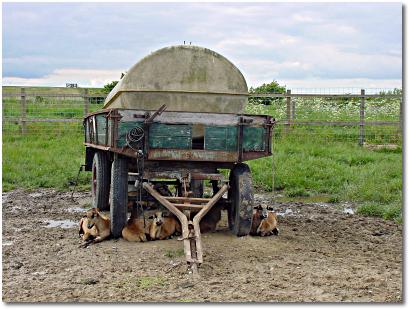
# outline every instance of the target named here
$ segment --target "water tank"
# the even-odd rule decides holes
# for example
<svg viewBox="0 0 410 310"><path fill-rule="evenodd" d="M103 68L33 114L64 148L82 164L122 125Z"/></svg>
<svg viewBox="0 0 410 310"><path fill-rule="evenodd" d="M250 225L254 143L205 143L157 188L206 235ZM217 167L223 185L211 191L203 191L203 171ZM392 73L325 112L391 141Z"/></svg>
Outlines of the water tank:
<svg viewBox="0 0 410 310"><path fill-rule="evenodd" d="M235 114L242 113L247 102L248 91L246 82L241 72L227 59L218 53L202 47L187 45L180 45L163 48L145 57L129 69L113 90L109 93L105 101L104 108L118 108L154 111L164 104L168 105L165 111L207 112L216 113L231 113Z"/></svg>

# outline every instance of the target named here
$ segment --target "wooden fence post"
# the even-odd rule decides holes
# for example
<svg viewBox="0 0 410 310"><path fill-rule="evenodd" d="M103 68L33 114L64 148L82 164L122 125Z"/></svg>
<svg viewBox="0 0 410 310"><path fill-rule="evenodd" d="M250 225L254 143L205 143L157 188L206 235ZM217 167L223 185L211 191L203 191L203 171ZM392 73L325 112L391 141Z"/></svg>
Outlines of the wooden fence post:
<svg viewBox="0 0 410 310"><path fill-rule="evenodd" d="M365 90L363 89L361 89L361 96L360 111L359 138L359 146L363 146L364 145L365 137L365 127L364 129L365 123L365 99L364 94L365 96Z"/></svg>
<svg viewBox="0 0 410 310"><path fill-rule="evenodd" d="M286 94L289 95L286 98L286 107L287 123L285 128L286 128L285 132L288 132L290 127L291 121L291 116L292 118L291 111L291 100L290 93L291 95L291 90L287 90Z"/></svg>
<svg viewBox="0 0 410 310"><path fill-rule="evenodd" d="M291 114L292 124L296 123L295 122L295 118L296 102L296 98L292 98L291 101L292 105L291 107L292 111L291 109Z"/></svg>
<svg viewBox="0 0 410 310"><path fill-rule="evenodd" d="M400 131L402 135L403 133L403 106L402 97L400 97Z"/></svg>
<svg viewBox="0 0 410 310"><path fill-rule="evenodd" d="M27 130L26 125L26 118L27 112L26 97L25 88L21 88L21 93L20 108L21 108L20 112L20 116L21 132L23 135L26 134Z"/></svg>
<svg viewBox="0 0 410 310"><path fill-rule="evenodd" d="M84 115L85 117L88 113L89 109L89 105L88 90L86 87L84 90L83 99L84 97Z"/></svg>

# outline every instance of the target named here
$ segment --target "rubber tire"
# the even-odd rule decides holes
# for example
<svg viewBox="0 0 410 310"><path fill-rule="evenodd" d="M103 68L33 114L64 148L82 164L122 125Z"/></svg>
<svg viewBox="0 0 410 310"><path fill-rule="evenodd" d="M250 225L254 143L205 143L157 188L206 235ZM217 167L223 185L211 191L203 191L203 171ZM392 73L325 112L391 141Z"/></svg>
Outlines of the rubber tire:
<svg viewBox="0 0 410 310"><path fill-rule="evenodd" d="M126 224L127 218L128 189L128 159L119 155L115 154L113 164L112 162L111 177L110 211L111 225L111 233L114 238L119 238L122 234L122 230Z"/></svg>
<svg viewBox="0 0 410 310"><path fill-rule="evenodd" d="M109 211L109 202L111 170L111 163L109 159L107 154L103 152L96 152L93 157L92 170L91 186L92 196L92 206L102 211Z"/></svg>
<svg viewBox="0 0 410 310"><path fill-rule="evenodd" d="M228 194L231 201L231 208L228 212L228 219L230 228L233 234L239 237L248 235L251 229L254 205L254 201L252 181L251 172L249 166L243 163L239 163L231 170L230 179L230 190Z"/></svg>

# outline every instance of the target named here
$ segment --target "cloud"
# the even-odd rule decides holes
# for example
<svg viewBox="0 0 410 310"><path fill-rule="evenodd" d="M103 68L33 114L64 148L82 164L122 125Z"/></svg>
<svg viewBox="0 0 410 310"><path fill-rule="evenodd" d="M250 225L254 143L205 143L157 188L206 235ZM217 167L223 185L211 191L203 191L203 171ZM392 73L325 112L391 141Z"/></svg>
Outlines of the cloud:
<svg viewBox="0 0 410 310"><path fill-rule="evenodd" d="M33 86L65 86L66 83L77 83L81 87L100 87L114 80L119 80L121 73L126 70L94 70L86 69L66 68L64 69L58 69L43 77L35 78L7 77L3 77L3 85Z"/></svg>
<svg viewBox="0 0 410 310"><path fill-rule="evenodd" d="M402 5L398 3L194 3L34 3L4 3L3 11L3 81L17 83L46 83L63 85L70 79L90 84L103 83L107 72L118 72L111 80L118 79L121 67L125 70L149 53L164 46L180 44L185 40L211 49L224 55L242 70L249 84L254 86L261 82L268 82L273 79L292 81L308 80L323 83L327 80L371 81L376 80L402 80ZM80 75L75 78L68 70L75 70Z"/></svg>

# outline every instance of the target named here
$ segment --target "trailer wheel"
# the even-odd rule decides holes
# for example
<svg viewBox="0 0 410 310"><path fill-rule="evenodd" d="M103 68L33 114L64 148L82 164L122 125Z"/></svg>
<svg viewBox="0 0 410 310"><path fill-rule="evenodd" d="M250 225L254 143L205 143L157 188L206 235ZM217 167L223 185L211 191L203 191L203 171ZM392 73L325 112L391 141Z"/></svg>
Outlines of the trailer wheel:
<svg viewBox="0 0 410 310"><path fill-rule="evenodd" d="M231 206L230 211L228 208L228 220L230 229L235 235L240 236L248 235L251 229L253 212L253 201L254 203L252 181L250 168L245 163L239 163L231 170L230 177L230 188L228 195L231 202Z"/></svg>
<svg viewBox="0 0 410 310"><path fill-rule="evenodd" d="M96 152L94 155L92 165L92 182L91 186L92 190L92 203L93 207L98 208L103 211L109 211L109 202L110 180L110 173L111 163L106 153L100 152Z"/></svg>
<svg viewBox="0 0 410 310"><path fill-rule="evenodd" d="M112 164L111 175L111 185L110 206L111 228L111 233L114 238L118 238L121 236L122 230L126 223L127 217L128 188L128 162L126 158L116 154L114 156L114 160Z"/></svg>

